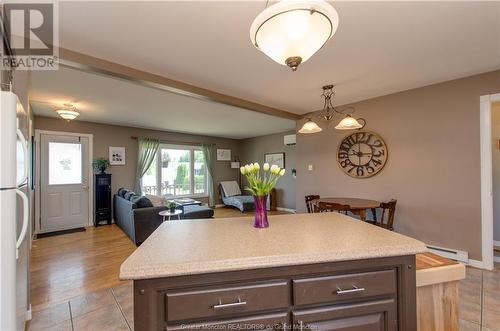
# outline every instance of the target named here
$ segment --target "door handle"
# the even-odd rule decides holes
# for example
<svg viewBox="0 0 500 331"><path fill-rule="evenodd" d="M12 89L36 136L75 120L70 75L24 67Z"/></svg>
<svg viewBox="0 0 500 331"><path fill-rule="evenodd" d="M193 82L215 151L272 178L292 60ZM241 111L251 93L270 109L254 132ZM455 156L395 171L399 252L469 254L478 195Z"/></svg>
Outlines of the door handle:
<svg viewBox="0 0 500 331"><path fill-rule="evenodd" d="M20 196L22 198L23 202L23 221L20 235L16 242L16 259L18 259L19 255L19 249L26 235L28 227L29 219L29 203L28 198L25 193L18 189L15 189L16 194Z"/></svg>
<svg viewBox="0 0 500 331"><path fill-rule="evenodd" d="M213 306L214 309L222 309L235 307L242 306L246 305L247 303L246 301L242 301L239 297L237 302L236 302L224 304L219 300L219 304Z"/></svg>
<svg viewBox="0 0 500 331"><path fill-rule="evenodd" d="M365 291L365 288L359 288L354 285L352 285L352 289L344 290L339 287L337 287L336 294L340 295L345 294L352 294L359 293Z"/></svg>
<svg viewBox="0 0 500 331"><path fill-rule="evenodd" d="M21 145L23 150L24 158L24 162L23 175L21 179L17 182L17 186L19 186L23 184L27 179L28 175L28 155L27 142L22 133L18 128L16 133L18 138L21 142Z"/></svg>

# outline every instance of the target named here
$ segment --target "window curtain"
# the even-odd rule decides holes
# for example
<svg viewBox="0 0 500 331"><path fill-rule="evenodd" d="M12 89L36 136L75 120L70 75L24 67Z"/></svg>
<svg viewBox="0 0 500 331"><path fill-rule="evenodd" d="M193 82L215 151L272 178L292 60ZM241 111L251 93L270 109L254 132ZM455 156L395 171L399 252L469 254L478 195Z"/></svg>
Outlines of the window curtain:
<svg viewBox="0 0 500 331"><path fill-rule="evenodd" d="M142 178L149 168L155 157L159 148L159 139L143 138L138 138L138 157L136 173L136 179L135 184L134 191L142 195Z"/></svg>
<svg viewBox="0 0 500 331"><path fill-rule="evenodd" d="M207 145L203 144L202 147L203 154L205 163L207 167L208 173L207 188L208 198L209 202L208 203L209 207L215 207L214 191L214 187L213 176L214 172L213 151L214 149L212 144Z"/></svg>

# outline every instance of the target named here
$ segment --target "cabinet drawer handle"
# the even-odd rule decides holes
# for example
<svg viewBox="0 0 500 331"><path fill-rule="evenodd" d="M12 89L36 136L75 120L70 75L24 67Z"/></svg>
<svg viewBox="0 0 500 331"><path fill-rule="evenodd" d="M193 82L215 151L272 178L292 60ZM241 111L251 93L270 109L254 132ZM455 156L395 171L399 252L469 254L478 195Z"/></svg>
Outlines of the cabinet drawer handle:
<svg viewBox="0 0 500 331"><path fill-rule="evenodd" d="M238 302L223 304L220 299L218 304L213 306L214 309L222 309L235 307L242 306L246 305L248 303L245 301L241 301L240 297L239 299L238 297Z"/></svg>
<svg viewBox="0 0 500 331"><path fill-rule="evenodd" d="M356 286L352 285L353 288L352 289L344 290L339 287L337 287L336 294L341 295L346 294L350 294L359 293L365 291L365 288L359 288Z"/></svg>

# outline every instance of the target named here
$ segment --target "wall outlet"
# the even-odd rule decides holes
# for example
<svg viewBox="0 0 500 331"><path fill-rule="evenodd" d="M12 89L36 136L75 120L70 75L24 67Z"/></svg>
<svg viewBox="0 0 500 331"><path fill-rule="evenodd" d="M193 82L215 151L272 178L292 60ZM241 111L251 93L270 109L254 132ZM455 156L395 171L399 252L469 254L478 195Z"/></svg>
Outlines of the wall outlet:
<svg viewBox="0 0 500 331"><path fill-rule="evenodd" d="M309 165L308 166L308 170L311 171L313 170L313 165L311 164Z"/></svg>

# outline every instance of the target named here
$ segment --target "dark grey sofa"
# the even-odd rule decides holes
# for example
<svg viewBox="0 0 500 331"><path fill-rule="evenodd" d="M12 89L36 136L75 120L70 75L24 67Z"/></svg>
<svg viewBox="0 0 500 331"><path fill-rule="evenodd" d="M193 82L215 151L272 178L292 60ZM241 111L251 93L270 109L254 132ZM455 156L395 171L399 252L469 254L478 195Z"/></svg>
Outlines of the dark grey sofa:
<svg viewBox="0 0 500 331"><path fill-rule="evenodd" d="M151 233L155 231L162 222L162 218L159 214L160 211L168 209L164 206L158 207L151 207L137 208L136 204L116 194L113 197L113 207L114 221L128 236L137 246L144 242Z"/></svg>

